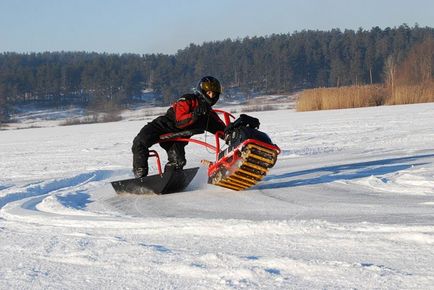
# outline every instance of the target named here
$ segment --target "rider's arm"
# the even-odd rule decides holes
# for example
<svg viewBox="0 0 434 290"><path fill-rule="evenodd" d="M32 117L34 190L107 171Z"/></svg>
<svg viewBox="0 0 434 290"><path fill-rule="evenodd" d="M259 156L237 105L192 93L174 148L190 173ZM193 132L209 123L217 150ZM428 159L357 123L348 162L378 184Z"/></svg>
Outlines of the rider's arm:
<svg viewBox="0 0 434 290"><path fill-rule="evenodd" d="M172 105L172 108L174 112L175 116L175 121L176 127L181 129L186 127L194 123L195 119L192 113L195 106L197 106L197 101L193 99L180 98L179 100Z"/></svg>
<svg viewBox="0 0 434 290"><path fill-rule="evenodd" d="M212 133L214 134L219 131L224 131L224 130L226 126L225 124L220 118L214 111L211 111L209 114L209 120L207 128L207 131ZM223 136L220 137L223 138Z"/></svg>

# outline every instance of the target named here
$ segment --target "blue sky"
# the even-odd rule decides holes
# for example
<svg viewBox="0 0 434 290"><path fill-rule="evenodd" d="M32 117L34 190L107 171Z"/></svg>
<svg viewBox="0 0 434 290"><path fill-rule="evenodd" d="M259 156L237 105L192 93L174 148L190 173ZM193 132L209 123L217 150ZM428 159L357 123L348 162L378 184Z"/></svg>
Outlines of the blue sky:
<svg viewBox="0 0 434 290"><path fill-rule="evenodd" d="M360 27L367 29L377 26L382 28L398 26L404 24L434 27L434 1L430 0L261 0L177 0L14 0L0 0L0 51L30 52L53 51L88 51L118 53L164 53L173 54L192 43L200 44L209 41L269 35L273 33L289 33L306 29L328 30L335 28L356 30Z"/></svg>

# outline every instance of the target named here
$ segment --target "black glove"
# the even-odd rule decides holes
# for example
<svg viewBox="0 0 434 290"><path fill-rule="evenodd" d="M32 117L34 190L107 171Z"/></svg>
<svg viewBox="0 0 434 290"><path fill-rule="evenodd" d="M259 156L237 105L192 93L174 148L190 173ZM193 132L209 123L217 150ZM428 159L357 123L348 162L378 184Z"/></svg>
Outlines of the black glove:
<svg viewBox="0 0 434 290"><path fill-rule="evenodd" d="M229 125L225 127L224 132L225 135L231 134L232 132L235 127L234 128L234 123L230 123Z"/></svg>
<svg viewBox="0 0 434 290"><path fill-rule="evenodd" d="M199 102L198 106L195 108L194 109L192 114L197 118L201 116L205 115L211 110L206 102Z"/></svg>
<svg viewBox="0 0 434 290"><path fill-rule="evenodd" d="M231 137L232 139L232 134L234 130L235 126L234 127L234 123L230 123L226 128L225 126L224 133L224 138L223 138L226 144L229 144Z"/></svg>
<svg viewBox="0 0 434 290"><path fill-rule="evenodd" d="M224 130L225 135L228 134L232 133L236 128L241 127L249 127L254 129L258 129L260 125L259 119L250 116L245 114L241 114L239 118L233 122L228 125Z"/></svg>

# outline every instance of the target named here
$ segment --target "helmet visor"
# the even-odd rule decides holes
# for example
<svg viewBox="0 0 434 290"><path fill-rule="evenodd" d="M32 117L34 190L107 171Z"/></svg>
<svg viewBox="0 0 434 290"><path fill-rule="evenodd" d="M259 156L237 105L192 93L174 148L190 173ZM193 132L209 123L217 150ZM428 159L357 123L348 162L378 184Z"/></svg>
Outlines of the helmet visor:
<svg viewBox="0 0 434 290"><path fill-rule="evenodd" d="M221 92L221 87L219 83L217 82L209 81L211 82L203 82L201 85L201 87L202 91L206 92L207 91L212 91L212 92L220 94Z"/></svg>

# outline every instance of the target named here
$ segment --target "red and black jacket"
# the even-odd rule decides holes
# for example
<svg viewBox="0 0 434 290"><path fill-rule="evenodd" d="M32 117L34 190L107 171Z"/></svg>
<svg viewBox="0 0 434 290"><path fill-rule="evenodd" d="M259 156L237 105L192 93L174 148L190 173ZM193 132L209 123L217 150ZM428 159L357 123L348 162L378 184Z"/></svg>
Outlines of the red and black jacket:
<svg viewBox="0 0 434 290"><path fill-rule="evenodd" d="M218 131L223 131L226 126L224 122L220 119L216 113L210 110L208 114L198 118L193 114L194 109L199 106L202 97L200 95L192 94L185 94L178 99L168 110L166 114L167 117L174 122L176 128L184 130L191 129L198 129L205 130L214 134Z"/></svg>

